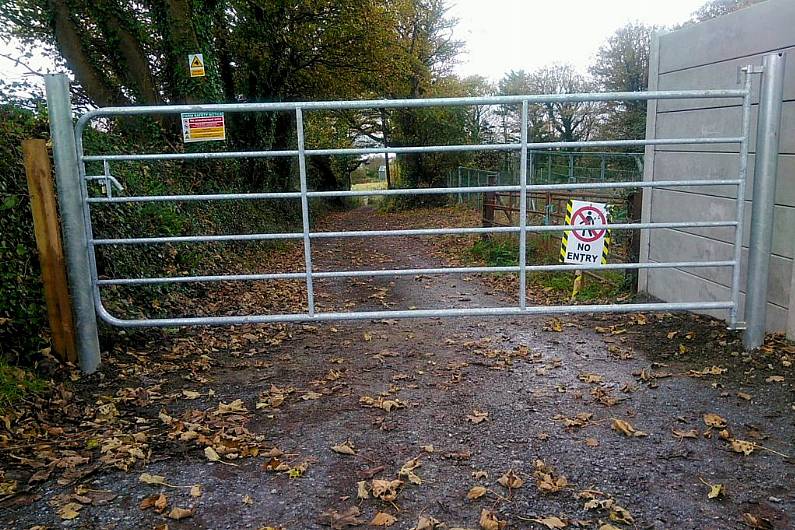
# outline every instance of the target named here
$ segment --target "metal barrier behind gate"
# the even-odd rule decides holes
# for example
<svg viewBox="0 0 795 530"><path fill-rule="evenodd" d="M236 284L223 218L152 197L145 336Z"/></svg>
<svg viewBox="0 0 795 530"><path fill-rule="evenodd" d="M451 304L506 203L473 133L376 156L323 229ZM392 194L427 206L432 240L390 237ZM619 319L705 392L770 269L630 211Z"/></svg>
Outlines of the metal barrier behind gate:
<svg viewBox="0 0 795 530"><path fill-rule="evenodd" d="M751 73L759 73L747 67L742 89L536 95L434 99L226 104L100 108L80 116L73 133L87 261L70 264L70 280L88 274L90 295L97 314L108 324L121 327L211 325L422 317L442 317L648 311L728 310L730 327L737 328L740 291L740 263L751 116ZM526 263L527 232L554 232L579 229L573 225L527 225L527 193L577 189L727 186L736 186L737 205L734 220L596 224L588 229L647 230L666 228L734 228L733 258L719 261L677 261L658 263L614 263L603 265L535 265ZM518 143L465 145L434 145L403 147L307 149L304 144L304 113L318 110L441 107L474 105L521 105L521 138ZM189 112L266 112L291 111L295 113L297 149L266 151L144 154L84 154L82 136L91 121L100 117ZM703 99L742 99L740 127L734 137L687 137L593 141L529 142L527 136L528 106L535 103ZM312 191L307 188L306 158L319 155L349 155L463 152L508 151L520 153L519 183L515 185L350 191ZM589 182L528 185L528 150L705 144L738 144L739 158L736 174L718 178L698 178L658 181ZM91 205L105 203L292 199L301 201L302 232L124 238L94 238L91 221ZM518 226L512 226L343 231L312 231L309 222L309 198L480 193L485 192L518 192L520 197ZM578 269L644 269L676 267L724 267L732 269L731 294L727 300L672 303L651 303L533 306L527 304L526 275L530 272L566 271ZM331 278L449 274L463 273L518 273L519 283L515 306L504 307L447 308L381 311L319 312L315 308L313 279ZM304 279L309 309L304 313L122 320L111 314L103 306L101 291L104 286L164 284L168 283L269 280ZM283 273L99 279L97 274L95 249L102 246L291 239L303 241L305 272ZM517 266L335 271L313 271L312 242L325 238L420 236L486 233L519 234L519 261ZM221 159L247 157L297 157L301 190L295 192L194 195L111 196L112 177L109 167L113 162L189 159ZM63 119L63 105L69 106L68 98L51 78L48 82L48 102L53 120ZM55 122L53 128L57 171L69 173L69 153L60 152L58 142L69 145L68 133ZM104 179L109 188L107 196L89 196L88 180ZM86 162L103 162L104 175L86 175ZM80 292L75 303L78 320L87 303ZM70 217L68 210L64 212L64 223L80 223ZM94 318L84 314L83 323Z"/></svg>

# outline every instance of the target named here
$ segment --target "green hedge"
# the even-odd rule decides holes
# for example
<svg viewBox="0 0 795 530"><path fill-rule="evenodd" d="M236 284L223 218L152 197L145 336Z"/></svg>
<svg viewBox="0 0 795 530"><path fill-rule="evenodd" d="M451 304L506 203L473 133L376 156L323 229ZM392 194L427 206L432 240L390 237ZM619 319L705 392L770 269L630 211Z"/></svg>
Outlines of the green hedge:
<svg viewBox="0 0 795 530"><path fill-rule="evenodd" d="M4 104L0 109L0 279L0 355L12 364L28 363L36 352L47 345L49 334L21 149L22 139L49 137L46 110L36 112ZM91 209L95 237L142 237L160 235L243 233L289 231L301 222L297 201L219 201L208 203L199 202L96 205ZM261 178L254 182L242 170L240 160L183 161L114 163L110 171L125 187L125 195L240 192L258 191L268 187L270 168L263 166L256 169ZM229 260L248 249L242 244L219 245L175 245L103 247L97 251L97 269L101 277L124 277L182 275L200 272L229 273ZM85 131L84 142L86 154L130 152L145 153L180 150L168 132L172 128L141 120L135 123L125 122L123 135L118 124ZM174 311L166 302L175 291L196 298L201 297L202 286L177 285L105 289L102 296L109 308L123 317L164 316ZM223 143L186 146L186 150L227 149ZM87 163L87 174L96 175L103 172L101 163ZM273 245L264 241L259 247Z"/></svg>
<svg viewBox="0 0 795 530"><path fill-rule="evenodd" d="M48 123L42 113L36 113L4 104L0 109L0 350L9 361L16 362L45 346L48 334L46 308L44 304L38 259L33 231L32 218L21 149L21 143L24 138L48 138Z"/></svg>

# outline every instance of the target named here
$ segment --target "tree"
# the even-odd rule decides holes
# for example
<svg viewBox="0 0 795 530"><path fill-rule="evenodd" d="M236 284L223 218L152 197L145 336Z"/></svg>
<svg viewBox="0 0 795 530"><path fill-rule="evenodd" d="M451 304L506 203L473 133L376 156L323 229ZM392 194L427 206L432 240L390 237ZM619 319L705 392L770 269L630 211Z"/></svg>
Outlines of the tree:
<svg viewBox="0 0 795 530"><path fill-rule="evenodd" d="M399 98L443 97L452 95L461 87L453 82L449 74L463 43L453 37L452 30L457 21L447 16L448 8L444 0L394 0L389 4L395 8L396 17L395 61L399 67L394 79L386 87L388 97ZM452 125L458 121L463 128L464 117L457 108L434 108L416 109L408 108L382 114L381 118L390 134L390 144L394 146L413 146L447 142L461 137ZM400 155L399 160L402 166L405 183L410 186L438 181L443 177L442 170L457 156L417 153Z"/></svg>
<svg viewBox="0 0 795 530"><path fill-rule="evenodd" d="M691 17L691 23L699 22L715 18L762 2L766 0L710 0L697 10Z"/></svg>
<svg viewBox="0 0 795 530"><path fill-rule="evenodd" d="M555 132L556 139L567 142L588 140L592 134L598 114L598 105L593 102L559 101L544 104L551 129ZM565 64L554 64L538 70L535 74L542 94L570 94L593 91L594 87L593 83L575 70L573 66Z"/></svg>
<svg viewBox="0 0 795 530"><path fill-rule="evenodd" d="M500 95L517 95L540 94L544 89L537 73L529 73L522 70L515 71L511 70L498 83ZM517 142L521 134L521 105L501 105L496 112L499 119L499 126L503 143ZM552 133L548 119L547 109L542 104L529 104L528 109L528 140L532 142L539 142L550 141Z"/></svg>
<svg viewBox="0 0 795 530"><path fill-rule="evenodd" d="M646 90L648 86L650 44L653 33L659 28L637 22L628 24L616 31L599 49L594 63L589 70L600 90L619 92L634 92ZM605 104L605 116L600 128L602 137L613 139L640 138L645 135L646 101L618 101Z"/></svg>

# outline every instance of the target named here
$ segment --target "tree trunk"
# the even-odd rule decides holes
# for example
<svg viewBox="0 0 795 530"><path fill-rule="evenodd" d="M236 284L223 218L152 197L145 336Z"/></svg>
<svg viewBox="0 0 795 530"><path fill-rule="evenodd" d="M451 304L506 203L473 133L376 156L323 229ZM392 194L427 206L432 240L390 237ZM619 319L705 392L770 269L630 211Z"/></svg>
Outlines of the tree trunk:
<svg viewBox="0 0 795 530"><path fill-rule="evenodd" d="M72 18L71 10L64 0L48 0L53 15L51 24L59 48L70 69L75 75L77 80L91 100L99 106L109 106L130 104L130 102L102 71L94 65L86 54L81 41L81 28L77 27Z"/></svg>

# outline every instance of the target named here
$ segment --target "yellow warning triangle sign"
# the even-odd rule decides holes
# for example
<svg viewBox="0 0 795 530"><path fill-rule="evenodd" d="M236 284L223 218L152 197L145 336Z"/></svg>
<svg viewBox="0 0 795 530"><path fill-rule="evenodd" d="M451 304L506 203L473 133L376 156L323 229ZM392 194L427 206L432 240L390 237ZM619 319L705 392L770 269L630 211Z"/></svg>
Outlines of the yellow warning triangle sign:
<svg viewBox="0 0 795 530"><path fill-rule="evenodd" d="M194 68L199 68L203 67L203 64L198 55L195 55L191 63L191 67Z"/></svg>

